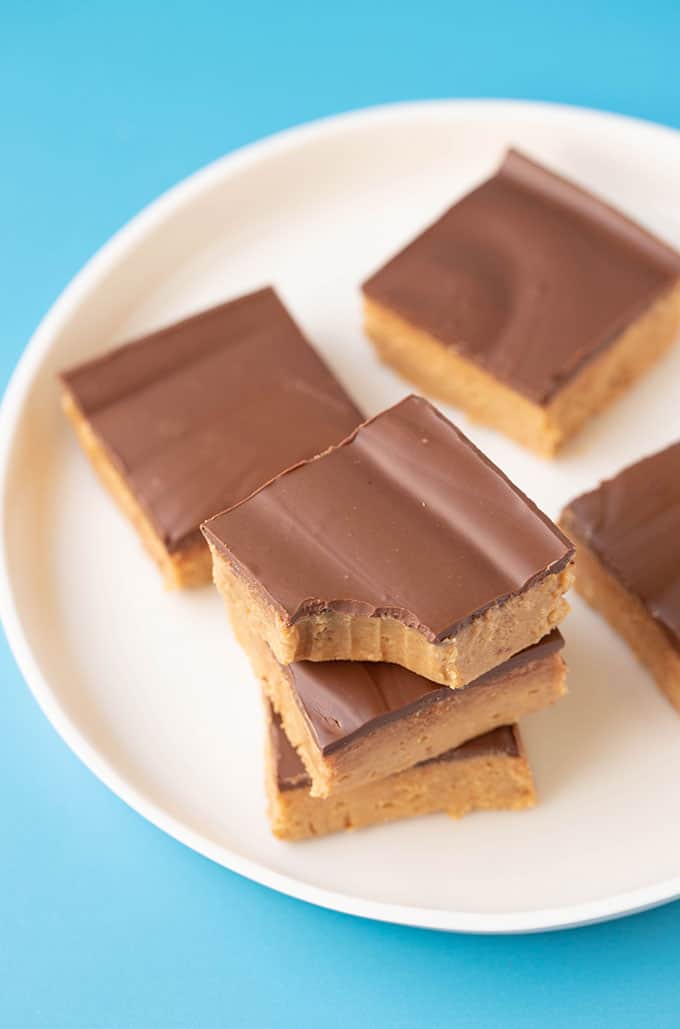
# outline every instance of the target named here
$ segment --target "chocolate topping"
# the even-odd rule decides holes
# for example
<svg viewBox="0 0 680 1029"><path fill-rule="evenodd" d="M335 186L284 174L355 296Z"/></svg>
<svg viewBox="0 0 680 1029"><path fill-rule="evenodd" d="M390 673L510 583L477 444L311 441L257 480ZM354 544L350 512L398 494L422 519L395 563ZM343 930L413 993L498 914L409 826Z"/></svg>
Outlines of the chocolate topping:
<svg viewBox="0 0 680 1029"><path fill-rule="evenodd" d="M570 542L473 444L426 400L412 396L365 423L343 443L318 458L295 467L272 481L243 503L211 519L204 527L205 534L243 574L260 584L284 617L294 622L309 613L330 609L371 616L389 615L421 631L431 642L447 639L478 614L564 567L574 555Z"/></svg>
<svg viewBox="0 0 680 1029"><path fill-rule="evenodd" d="M564 646L564 640L558 630L554 630L537 644L527 648L463 688L456 690L436 684L397 665L375 662L297 662L280 670L288 676L298 704L322 753L328 755L360 736L369 734L385 724L405 717L424 706L439 702L454 706L465 702L471 691L479 692L487 688L496 689L509 675L557 652Z"/></svg>
<svg viewBox="0 0 680 1029"><path fill-rule="evenodd" d="M274 291L268 288L222 305L119 348L63 374L63 382L168 548L174 550L198 534L200 523L214 513L237 502L285 468L342 440L364 417L299 330Z"/></svg>
<svg viewBox="0 0 680 1029"><path fill-rule="evenodd" d="M310 789L311 783L301 759L288 740L278 716L269 706L269 728L272 754L279 790L284 791L299 788ZM519 757L520 749L515 727L503 726L467 742L442 754L419 763L416 767L437 763L485 756L500 755L510 757Z"/></svg>
<svg viewBox="0 0 680 1029"><path fill-rule="evenodd" d="M586 362L604 348L680 277L680 255L601 200L511 149L495 175L457 203L363 285L366 296L397 313L415 327L425 331L536 403L546 403Z"/></svg>
<svg viewBox="0 0 680 1029"><path fill-rule="evenodd" d="M279 789L283 790L297 788L304 788L309 789L311 782L301 759L294 748L290 743L284 731L279 717L269 703L265 703L268 711L268 729L270 737L270 745L274 768L276 772Z"/></svg>
<svg viewBox="0 0 680 1029"><path fill-rule="evenodd" d="M664 626L675 645L680 648L680 442L629 467L594 490L575 499L564 511L563 523L590 548L610 572L632 593L638 597L653 617Z"/></svg>

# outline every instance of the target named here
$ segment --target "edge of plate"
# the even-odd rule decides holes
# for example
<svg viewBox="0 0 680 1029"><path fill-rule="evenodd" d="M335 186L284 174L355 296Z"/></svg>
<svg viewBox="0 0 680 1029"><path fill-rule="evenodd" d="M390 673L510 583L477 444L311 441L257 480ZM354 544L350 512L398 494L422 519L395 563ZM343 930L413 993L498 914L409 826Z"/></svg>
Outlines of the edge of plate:
<svg viewBox="0 0 680 1029"><path fill-rule="evenodd" d="M468 112L493 117L509 111L530 117L552 113L555 117L604 120L676 140L679 134L672 128L618 114L551 103L508 100L441 100L390 104L344 113L290 128L236 150L189 176L153 201L104 244L69 283L37 327L17 365L0 404L0 618L19 669L40 708L67 745L94 774L125 803L168 835L218 864L266 887L321 907L361 917L415 927L480 934L537 932L579 926L639 912L680 897L680 876L598 900L548 909L496 913L430 909L368 900L323 889L275 871L215 843L172 818L125 779L88 742L57 701L32 652L15 605L7 564L5 513L8 500L8 474L24 399L60 324L98 284L110 266L120 260L146 234L219 180L305 140L365 123L401 119L406 114L426 113L445 117Z"/></svg>

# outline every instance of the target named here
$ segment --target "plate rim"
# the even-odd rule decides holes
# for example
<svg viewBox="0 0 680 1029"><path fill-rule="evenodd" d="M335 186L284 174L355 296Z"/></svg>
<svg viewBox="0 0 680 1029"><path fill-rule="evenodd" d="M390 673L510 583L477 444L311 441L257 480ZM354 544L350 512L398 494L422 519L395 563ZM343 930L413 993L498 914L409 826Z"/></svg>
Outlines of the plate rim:
<svg viewBox="0 0 680 1029"><path fill-rule="evenodd" d="M410 114L440 112L444 115L483 112L487 118L510 112L527 117L550 114L558 118L599 120L680 142L680 132L672 127L622 114L571 105L508 99L441 99L390 103L332 115L288 128L232 151L191 174L153 200L103 244L68 283L32 334L11 376L0 405L0 616L11 652L34 699L60 737L90 771L123 802L166 834L217 864L259 884L320 907L378 921L437 930L484 934L539 932L573 927L613 919L667 903L680 897L680 875L595 900L556 907L494 913L445 910L375 901L323 888L276 871L263 862L245 857L197 832L169 814L118 772L113 764L101 756L64 710L33 654L13 597L7 561L6 513L9 496L10 467L24 405L32 383L61 326L115 264L144 237L203 192L247 167L306 142L369 123L399 120Z"/></svg>

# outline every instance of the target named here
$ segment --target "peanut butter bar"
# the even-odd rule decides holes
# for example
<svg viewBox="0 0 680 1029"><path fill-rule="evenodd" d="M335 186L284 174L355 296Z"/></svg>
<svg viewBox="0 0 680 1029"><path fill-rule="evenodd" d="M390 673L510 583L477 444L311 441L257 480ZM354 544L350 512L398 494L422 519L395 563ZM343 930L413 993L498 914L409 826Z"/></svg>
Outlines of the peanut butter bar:
<svg viewBox="0 0 680 1029"><path fill-rule="evenodd" d="M570 503L563 512L561 523L578 546L576 588L589 604L601 613L629 644L637 656L649 668L657 684L680 713L680 442L640 461Z"/></svg>
<svg viewBox="0 0 680 1029"><path fill-rule="evenodd" d="M464 745L380 781L357 787L338 796L326 799L312 797L309 791L310 783L301 760L287 738L276 715L270 709L266 756L266 783L272 834L284 840L300 840L435 812L445 812L455 819L479 810L519 810L533 806L536 799L531 771L523 750L517 727L501 727Z"/></svg>
<svg viewBox="0 0 680 1029"><path fill-rule="evenodd" d="M209 520L203 528L213 553L215 582L225 599L234 625L245 619L252 634L266 640L281 665L303 660L383 661L399 664L432 681L460 688L547 635L568 611L563 594L570 584L573 547L560 530L445 418L423 398L410 397L362 425L339 446L282 474L241 504Z"/></svg>
<svg viewBox="0 0 680 1029"><path fill-rule="evenodd" d="M202 520L239 501L289 465L316 454L344 438L363 419L360 412L300 331L273 290L267 288L209 310L109 352L61 375L64 409L97 473L137 530L148 551L156 559L168 587L199 585L211 581L211 558L199 529Z"/></svg>
<svg viewBox="0 0 680 1029"><path fill-rule="evenodd" d="M549 457L585 423L627 389L673 343L680 327L680 254L593 195L511 149L496 174L458 202L364 284L365 327L381 358L424 392L463 408L471 417L495 428Z"/></svg>
<svg viewBox="0 0 680 1029"><path fill-rule="evenodd" d="M287 736L298 752L310 779L310 796L327 797L383 779L458 746L501 725L506 725L553 703L565 694L565 664L560 654L564 641L557 629L548 636L461 689L438 686L397 665L365 662L301 662L282 667L276 660L267 644L255 637L240 637L270 702L282 721Z"/></svg>

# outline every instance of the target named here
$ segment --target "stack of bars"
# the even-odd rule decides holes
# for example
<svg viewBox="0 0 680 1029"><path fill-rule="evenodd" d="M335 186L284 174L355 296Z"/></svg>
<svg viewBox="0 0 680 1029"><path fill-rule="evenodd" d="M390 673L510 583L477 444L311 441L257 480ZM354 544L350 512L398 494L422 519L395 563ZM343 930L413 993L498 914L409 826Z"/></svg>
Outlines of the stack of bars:
<svg viewBox="0 0 680 1029"><path fill-rule="evenodd" d="M361 425L338 445L285 471L241 503L207 521L202 529L212 551L214 580L226 603L232 626L262 685L269 728L267 768L270 816L274 834L285 839L301 839L430 812L446 812L457 818L474 809L523 809L535 803L534 785L516 721L556 701L566 690L559 624L568 609L563 595L570 585L573 547L557 528L428 401L412 396Z"/></svg>
<svg viewBox="0 0 680 1029"><path fill-rule="evenodd" d="M559 623L564 615L574 550L564 535L429 402L414 396L368 421L311 346L272 289L266 289L218 307L109 352L63 374L64 407L98 473L133 523L170 586L201 585L212 576L225 599L236 635L251 659L265 696L268 782L272 828L279 837L298 839L436 810L459 816L471 810L525 808L534 802L534 784L515 723L559 698L566 688Z"/></svg>

